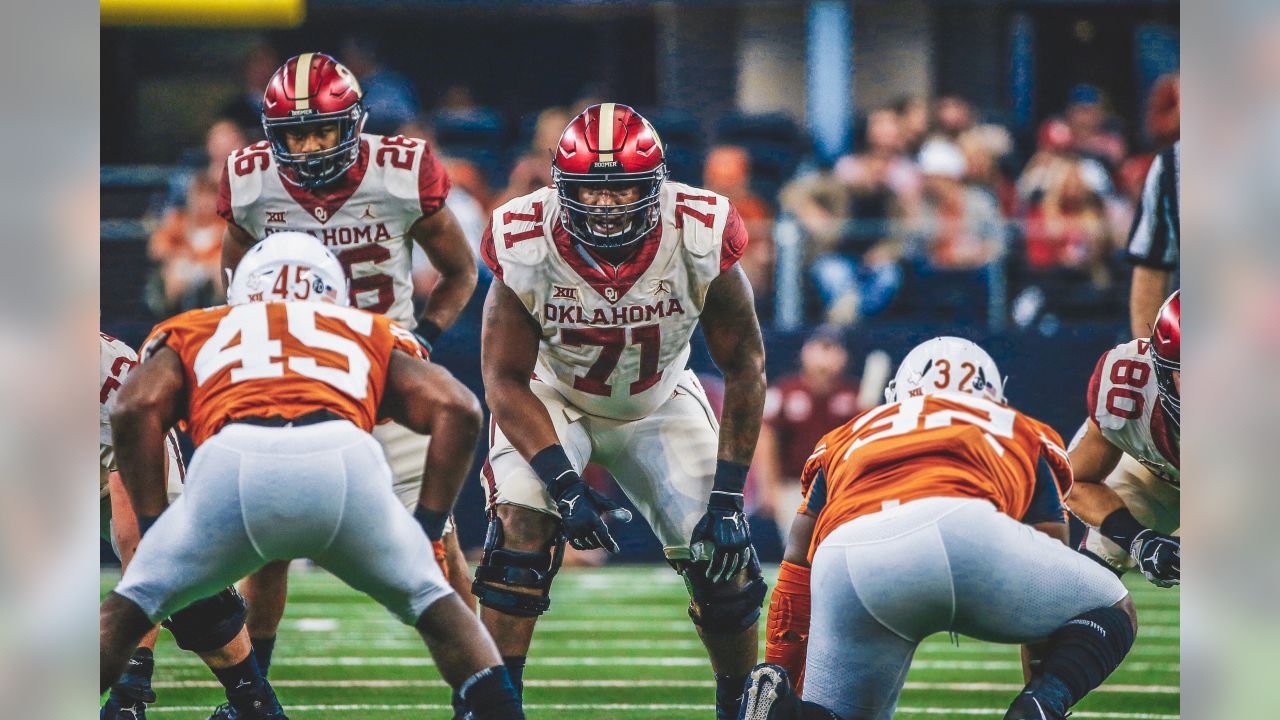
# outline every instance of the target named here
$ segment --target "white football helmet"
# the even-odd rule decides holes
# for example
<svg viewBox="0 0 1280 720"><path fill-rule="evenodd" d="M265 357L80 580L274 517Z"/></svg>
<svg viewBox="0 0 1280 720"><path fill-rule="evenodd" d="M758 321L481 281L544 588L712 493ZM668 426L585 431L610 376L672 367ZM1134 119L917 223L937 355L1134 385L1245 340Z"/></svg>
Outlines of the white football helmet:
<svg viewBox="0 0 1280 720"><path fill-rule="evenodd" d="M952 336L944 336L931 339L914 347L902 361L893 379L885 390L886 401L891 403L911 397L949 391L980 395L1004 404L1003 379L995 362L981 347L968 340Z"/></svg>
<svg viewBox="0 0 1280 720"><path fill-rule="evenodd" d="M232 276L227 295L228 304L235 305L253 302L288 301L323 301L345 306L350 305L347 281L340 261L316 238L304 232L274 232L247 251Z"/></svg>

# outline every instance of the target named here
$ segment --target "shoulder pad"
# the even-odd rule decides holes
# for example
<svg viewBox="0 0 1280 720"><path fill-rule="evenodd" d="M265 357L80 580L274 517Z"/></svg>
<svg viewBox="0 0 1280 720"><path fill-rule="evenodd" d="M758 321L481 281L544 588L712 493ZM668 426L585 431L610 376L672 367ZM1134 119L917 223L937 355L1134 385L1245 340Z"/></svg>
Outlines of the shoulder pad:
<svg viewBox="0 0 1280 720"><path fill-rule="evenodd" d="M694 256L701 258L713 254L718 255L730 208L729 200L724 196L705 189L668 181L664 186L663 209L664 219L676 228L686 249Z"/></svg>
<svg viewBox="0 0 1280 720"><path fill-rule="evenodd" d="M379 135L363 134L362 139L367 143L370 156L368 160L370 168L377 167L382 175L385 189L392 197L411 203L415 208L419 203L419 194L418 171L423 160L426 144L424 140L402 136L387 137ZM408 167L403 164L403 159L409 159Z"/></svg>
<svg viewBox="0 0 1280 720"><path fill-rule="evenodd" d="M261 197L264 178L267 174L276 172L275 162L267 142L262 141L233 152L227 159L227 176L229 181L230 205L233 210L253 204Z"/></svg>
<svg viewBox="0 0 1280 720"><path fill-rule="evenodd" d="M495 209L491 215L491 227L496 257L504 268L514 266L536 266L545 260L550 249L550 230L559 207L554 188L542 188L530 194L513 199Z"/></svg>

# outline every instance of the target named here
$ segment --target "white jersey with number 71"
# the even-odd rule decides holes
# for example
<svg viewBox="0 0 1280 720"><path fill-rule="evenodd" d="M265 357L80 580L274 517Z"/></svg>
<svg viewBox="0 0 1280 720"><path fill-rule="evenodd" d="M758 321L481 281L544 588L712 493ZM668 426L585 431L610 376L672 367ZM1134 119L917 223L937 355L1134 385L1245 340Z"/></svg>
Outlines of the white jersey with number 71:
<svg viewBox="0 0 1280 720"><path fill-rule="evenodd" d="M541 341L535 375L587 414L630 421L650 414L672 395L690 353L690 340L702 311L710 283L740 258L748 242L743 222L724 196L669 180L662 188L660 198L661 222L626 261L615 267L603 261L576 242L560 223L560 206L555 188L544 188L495 208L482 242L482 254L491 271L513 291L541 327Z"/></svg>

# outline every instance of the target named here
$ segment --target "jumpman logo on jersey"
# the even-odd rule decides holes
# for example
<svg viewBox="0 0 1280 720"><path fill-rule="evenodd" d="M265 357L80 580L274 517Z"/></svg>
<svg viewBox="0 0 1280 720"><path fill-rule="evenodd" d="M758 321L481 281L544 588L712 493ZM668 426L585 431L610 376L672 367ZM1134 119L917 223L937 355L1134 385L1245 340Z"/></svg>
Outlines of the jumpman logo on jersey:
<svg viewBox="0 0 1280 720"><path fill-rule="evenodd" d="M371 211L371 205L366 205L366 206L360 219L375 219L374 215Z"/></svg>

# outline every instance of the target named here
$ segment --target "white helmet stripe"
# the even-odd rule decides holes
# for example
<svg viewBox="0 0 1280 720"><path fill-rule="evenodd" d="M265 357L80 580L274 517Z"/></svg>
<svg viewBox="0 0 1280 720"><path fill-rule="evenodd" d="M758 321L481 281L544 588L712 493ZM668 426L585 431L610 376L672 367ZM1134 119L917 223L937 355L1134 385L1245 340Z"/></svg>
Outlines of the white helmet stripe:
<svg viewBox="0 0 1280 720"><path fill-rule="evenodd" d="M297 110L309 110L309 89L310 67L314 53L304 53L299 56L295 66L294 89Z"/></svg>
<svg viewBox="0 0 1280 720"><path fill-rule="evenodd" d="M615 103L602 103L599 109L599 128L598 145L600 162L612 162L614 158L614 152L606 152L614 149L614 115Z"/></svg>

